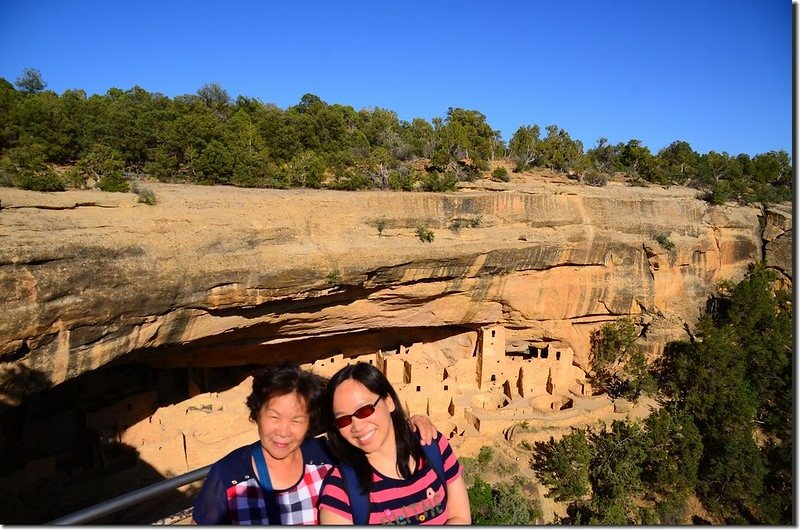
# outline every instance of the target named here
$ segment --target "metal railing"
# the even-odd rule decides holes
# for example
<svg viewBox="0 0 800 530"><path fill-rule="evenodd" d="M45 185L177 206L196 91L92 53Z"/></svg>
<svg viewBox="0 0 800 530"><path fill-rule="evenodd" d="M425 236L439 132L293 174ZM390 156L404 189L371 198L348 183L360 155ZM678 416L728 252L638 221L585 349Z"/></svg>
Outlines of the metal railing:
<svg viewBox="0 0 800 530"><path fill-rule="evenodd" d="M46 524L59 525L68 525L84 523L95 520L103 516L140 503L176 489L183 486L205 478L210 470L211 464L185 474L156 483L125 494L118 497L75 512L52 521Z"/></svg>

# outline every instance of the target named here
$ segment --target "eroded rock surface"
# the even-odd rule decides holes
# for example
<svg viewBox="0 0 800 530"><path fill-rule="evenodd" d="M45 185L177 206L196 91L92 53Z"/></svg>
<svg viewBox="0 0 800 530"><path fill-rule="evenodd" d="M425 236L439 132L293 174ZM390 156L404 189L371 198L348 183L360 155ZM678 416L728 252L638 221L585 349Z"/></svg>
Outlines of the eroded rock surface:
<svg viewBox="0 0 800 530"><path fill-rule="evenodd" d="M587 370L590 333L606 322L628 314L648 323L650 349L655 353L668 340L686 336L719 279L740 280L750 262L763 258L791 282L791 207L777 207L764 213L756 207L710 205L696 198L697 191L683 188L634 188L612 182L606 188L539 182L468 189L455 193L343 192L311 190L263 190L152 183L158 202L154 207L136 202L136 195L83 191L48 194L0 187L0 354L3 402L13 405L30 393L111 363L140 361L175 366L222 366L267 362L290 355L305 363L337 352L362 353L386 347L402 339L497 323L506 327L509 338L561 341L575 350L575 364ZM434 231L432 243L422 242L415 232L422 226ZM479 222L477 227L452 228L459 218Z"/></svg>

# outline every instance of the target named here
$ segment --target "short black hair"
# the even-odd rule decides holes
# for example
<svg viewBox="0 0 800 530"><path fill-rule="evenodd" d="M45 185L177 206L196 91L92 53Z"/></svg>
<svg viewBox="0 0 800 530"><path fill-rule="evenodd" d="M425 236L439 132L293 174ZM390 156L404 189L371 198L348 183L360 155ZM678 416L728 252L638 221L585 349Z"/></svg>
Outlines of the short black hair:
<svg viewBox="0 0 800 530"><path fill-rule="evenodd" d="M251 394L247 398L246 403L250 411L250 419L256 423L263 406L273 398L295 392L305 403L309 417L309 430L306 437L312 437L324 432L320 411L322 407L327 379L311 372L301 369L298 364L292 361L284 361L278 364L266 366L261 372L254 375Z"/></svg>

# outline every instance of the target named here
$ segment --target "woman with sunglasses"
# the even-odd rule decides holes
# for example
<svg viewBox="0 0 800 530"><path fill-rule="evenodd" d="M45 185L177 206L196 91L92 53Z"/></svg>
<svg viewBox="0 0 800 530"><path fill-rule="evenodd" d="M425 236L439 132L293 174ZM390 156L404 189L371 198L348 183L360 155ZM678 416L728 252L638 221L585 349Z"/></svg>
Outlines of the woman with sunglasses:
<svg viewBox="0 0 800 530"><path fill-rule="evenodd" d="M357 486L367 493L369 502L368 524L471 524L469 501L461 465L445 437L438 432L435 442L442 457L444 480L426 458L409 425L397 394L385 376L375 367L365 362L344 367L332 377L326 389L327 438L329 447L340 460L354 469L358 485L347 484L341 465L335 467L327 477L319 500L320 524L353 524L353 509L349 492Z"/></svg>
<svg viewBox="0 0 800 530"><path fill-rule="evenodd" d="M212 467L199 492L194 506L192 524L319 524L317 502L323 481L337 460L329 452L324 438L314 438L322 432L319 412L323 401L326 379L304 370L293 362L284 362L278 365L267 367L253 378L252 392L247 400L251 420L256 424L259 439L254 443L236 449L215 463ZM427 417L416 416L412 419L424 438L430 443L437 430Z"/></svg>

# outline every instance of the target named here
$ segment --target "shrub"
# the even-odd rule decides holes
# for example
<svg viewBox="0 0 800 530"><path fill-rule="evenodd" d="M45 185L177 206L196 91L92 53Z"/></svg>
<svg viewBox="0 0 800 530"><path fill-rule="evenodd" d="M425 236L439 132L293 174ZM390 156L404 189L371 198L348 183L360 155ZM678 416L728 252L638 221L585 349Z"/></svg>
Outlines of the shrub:
<svg viewBox="0 0 800 530"><path fill-rule="evenodd" d="M594 169L589 169L585 174L582 181L589 185L598 187L602 187L607 185L608 178L607 174L598 171Z"/></svg>
<svg viewBox="0 0 800 530"><path fill-rule="evenodd" d="M337 284L341 282L341 274L339 270L338 269L334 269L326 277L329 283L333 284Z"/></svg>
<svg viewBox="0 0 800 530"><path fill-rule="evenodd" d="M480 226L482 220L481 216L478 216L470 218L456 218L452 220L450 226L450 230L457 233L464 227L469 228L476 228Z"/></svg>
<svg viewBox="0 0 800 530"><path fill-rule="evenodd" d="M19 173L16 178L16 183L19 188L28 190L45 192L62 191L66 190L65 182L52 170L49 168L43 171L35 171L25 170Z"/></svg>
<svg viewBox="0 0 800 530"><path fill-rule="evenodd" d="M509 182L510 178L507 169L504 167L496 167L492 172L492 180L502 181L505 182Z"/></svg>
<svg viewBox="0 0 800 530"><path fill-rule="evenodd" d="M480 450L477 459L480 464L487 464L493 459L494 455L494 449L489 446L483 446Z"/></svg>
<svg viewBox="0 0 800 530"><path fill-rule="evenodd" d="M476 525L527 525L536 524L543 515L538 503L530 498L523 489L523 485L516 482L504 482L494 486L487 483L478 477L473 486L468 489L472 522Z"/></svg>
<svg viewBox="0 0 800 530"><path fill-rule="evenodd" d="M149 205L154 205L158 202L154 192L150 189L146 187L139 186L136 182L131 185L131 191L138 195L138 202L143 203Z"/></svg>
<svg viewBox="0 0 800 530"><path fill-rule="evenodd" d="M41 144L33 144L15 147L7 150L0 163L0 171L2 175L2 181L23 189L46 192L53 191L64 191L66 187L64 181L45 163L46 155L46 148Z"/></svg>
<svg viewBox="0 0 800 530"><path fill-rule="evenodd" d="M388 223L387 219L383 218L375 220L374 224L378 232L378 235L381 236L383 231L384 231L388 224Z"/></svg>
<svg viewBox="0 0 800 530"><path fill-rule="evenodd" d="M84 175L79 171L77 167L72 167L65 172L62 177L68 187L73 188L84 189L86 186L86 179Z"/></svg>
<svg viewBox="0 0 800 530"><path fill-rule="evenodd" d="M668 251L672 251L675 247L673 243L669 240L667 235L662 233L654 234L653 238L661 247Z"/></svg>
<svg viewBox="0 0 800 530"><path fill-rule="evenodd" d="M124 177L121 172L113 172L103 176L97 183L97 187L103 191L110 192L129 192L129 183Z"/></svg>
<svg viewBox="0 0 800 530"><path fill-rule="evenodd" d="M354 169L349 169L336 176L335 181L332 186L333 189L350 191L359 190L365 190L373 187L373 182L369 176Z"/></svg>
<svg viewBox="0 0 800 530"><path fill-rule="evenodd" d="M75 169L85 178L90 177L99 182L105 177L109 177L113 180L117 178L117 175L121 176L125 166L122 156L116 149L100 144L96 144L82 154L76 165Z"/></svg>
<svg viewBox="0 0 800 530"><path fill-rule="evenodd" d="M391 190L413 191L416 189L417 185L425 179L424 175L419 171L404 167L397 170L390 171L388 184Z"/></svg>
<svg viewBox="0 0 800 530"><path fill-rule="evenodd" d="M449 171L443 174L435 171L426 175L422 183L422 191L438 192L455 191L457 188L456 183L457 185L458 180L455 173Z"/></svg>
<svg viewBox="0 0 800 530"><path fill-rule="evenodd" d="M425 242L432 242L434 239L434 235L433 231L428 228L424 226L421 226L416 229L416 234L420 241Z"/></svg>
<svg viewBox="0 0 800 530"><path fill-rule="evenodd" d="M707 193L703 194L701 198L714 205L720 205L732 200L734 196L734 192L729 183L725 180L715 182L711 188Z"/></svg>
<svg viewBox="0 0 800 530"><path fill-rule="evenodd" d="M628 179L627 184L633 187L649 187L649 183L638 175L634 175Z"/></svg>

